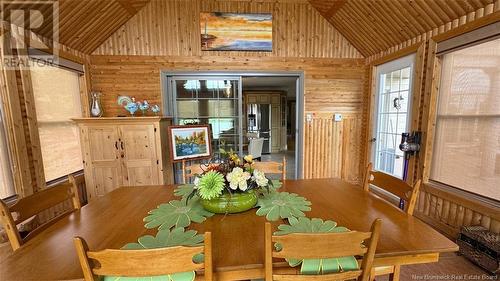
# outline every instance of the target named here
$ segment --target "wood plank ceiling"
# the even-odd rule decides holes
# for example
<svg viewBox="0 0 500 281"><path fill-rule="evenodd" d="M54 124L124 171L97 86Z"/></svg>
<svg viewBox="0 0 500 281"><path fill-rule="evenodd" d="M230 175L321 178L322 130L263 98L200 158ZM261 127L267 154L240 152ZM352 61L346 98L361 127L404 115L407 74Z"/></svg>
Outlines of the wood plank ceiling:
<svg viewBox="0 0 500 281"><path fill-rule="evenodd" d="M416 37L431 30L491 4L495 0L350 0L308 0L312 6L340 32L366 57L376 54L398 44ZM90 54L110 36L147 4L150 0L59 0L59 42L82 52ZM42 26L36 33L50 38L50 27ZM52 15L47 11L43 11L44 17L51 19Z"/></svg>
<svg viewBox="0 0 500 281"><path fill-rule="evenodd" d="M309 0L309 2L365 56L373 55L405 41L411 39L477 10L491 4L495 0L366 0Z"/></svg>
<svg viewBox="0 0 500 281"><path fill-rule="evenodd" d="M59 42L76 50L89 54L102 44L103 42L147 4L151 0L58 0L59 6L59 12L58 16L59 26ZM32 30L36 33L47 38L52 39L52 29L50 25L46 24L42 24L40 28ZM53 15L49 5L47 8L40 11L46 20L45 22L51 22L53 19ZM24 6L37 5L32 2L21 5ZM7 4L4 9L10 7ZM28 26L26 22L23 26Z"/></svg>

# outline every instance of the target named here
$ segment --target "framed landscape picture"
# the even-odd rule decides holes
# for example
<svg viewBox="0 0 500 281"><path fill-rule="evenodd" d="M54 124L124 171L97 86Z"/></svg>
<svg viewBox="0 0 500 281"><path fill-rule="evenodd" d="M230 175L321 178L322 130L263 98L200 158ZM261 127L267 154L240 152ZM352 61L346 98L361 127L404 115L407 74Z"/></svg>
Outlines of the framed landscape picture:
<svg viewBox="0 0 500 281"><path fill-rule="evenodd" d="M211 134L209 125L185 125L181 126L168 126L170 147L172 152L172 162L179 162L183 160L189 160L211 158Z"/></svg>
<svg viewBox="0 0 500 281"><path fill-rule="evenodd" d="M253 14L211 12L200 13L201 44L202 50L207 51L259 51L272 52L272 13L251 13Z"/></svg>

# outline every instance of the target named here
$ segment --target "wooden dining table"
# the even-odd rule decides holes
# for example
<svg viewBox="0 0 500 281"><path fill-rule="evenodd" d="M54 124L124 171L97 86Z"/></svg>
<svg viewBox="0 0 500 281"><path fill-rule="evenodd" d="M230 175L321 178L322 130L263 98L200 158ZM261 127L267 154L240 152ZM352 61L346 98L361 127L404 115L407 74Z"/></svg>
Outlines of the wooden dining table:
<svg viewBox="0 0 500 281"><path fill-rule="evenodd" d="M0 262L0 280L70 280L83 278L72 239L75 236L81 236L88 242L90 249L95 250L110 248L119 248L127 243L136 242L139 237L147 234L156 235L157 229L145 229L143 219L149 211L155 209L158 205L178 198L174 196L174 185L158 186L121 187L91 202L77 211L65 217L49 227ZM285 180L280 190L299 194L312 202L311 211L305 213L307 217L335 221L340 225L353 230L368 231L374 219L382 218L382 225L380 239L377 247L375 265L401 265L437 262L441 253L458 251L457 245L418 219L409 215L372 193L366 192L360 187L338 179L315 179L313 180ZM202 223L193 223L188 227L202 233L208 231L212 232L213 246L213 263L216 280L243 280L264 278L264 226L266 219L255 214L255 208L244 213L212 216ZM284 221L273 222L275 228Z"/></svg>

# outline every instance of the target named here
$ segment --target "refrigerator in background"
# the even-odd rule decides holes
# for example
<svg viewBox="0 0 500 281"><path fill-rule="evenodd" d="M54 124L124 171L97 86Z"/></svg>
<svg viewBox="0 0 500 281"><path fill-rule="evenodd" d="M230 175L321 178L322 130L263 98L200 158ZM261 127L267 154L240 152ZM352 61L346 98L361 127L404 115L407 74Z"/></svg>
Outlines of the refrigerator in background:
<svg viewBox="0 0 500 281"><path fill-rule="evenodd" d="M271 153L271 104L247 104L247 133L256 133L258 138L264 138L263 150L262 153L267 154Z"/></svg>

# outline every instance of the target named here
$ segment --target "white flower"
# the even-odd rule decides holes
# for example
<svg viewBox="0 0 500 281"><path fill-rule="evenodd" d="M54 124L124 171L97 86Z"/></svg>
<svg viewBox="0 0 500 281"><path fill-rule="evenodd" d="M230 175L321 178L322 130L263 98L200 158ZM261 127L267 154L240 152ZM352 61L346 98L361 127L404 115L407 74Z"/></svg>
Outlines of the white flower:
<svg viewBox="0 0 500 281"><path fill-rule="evenodd" d="M200 178L199 177L195 177L194 182L194 189L198 189L199 184L200 180Z"/></svg>
<svg viewBox="0 0 500 281"><path fill-rule="evenodd" d="M265 173L261 171L257 170L254 170L253 175L253 179L257 184L259 187L264 187L268 185L269 180L265 177Z"/></svg>
<svg viewBox="0 0 500 281"><path fill-rule="evenodd" d="M246 172L241 168L237 167L235 167L231 172L226 175L226 178L228 181L231 189L235 190L239 189L243 191L247 190L248 186L247 185L247 180L251 177L250 173Z"/></svg>

